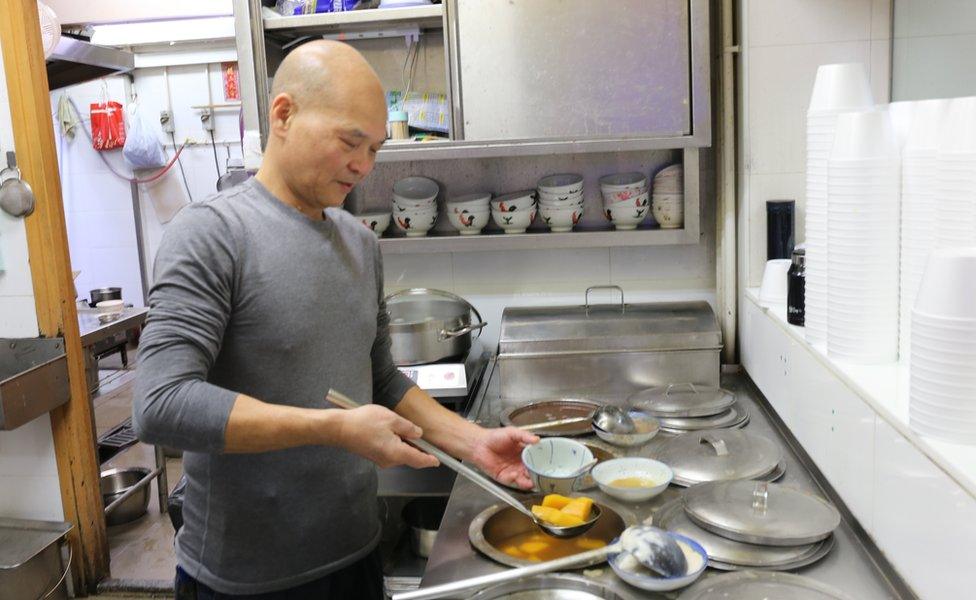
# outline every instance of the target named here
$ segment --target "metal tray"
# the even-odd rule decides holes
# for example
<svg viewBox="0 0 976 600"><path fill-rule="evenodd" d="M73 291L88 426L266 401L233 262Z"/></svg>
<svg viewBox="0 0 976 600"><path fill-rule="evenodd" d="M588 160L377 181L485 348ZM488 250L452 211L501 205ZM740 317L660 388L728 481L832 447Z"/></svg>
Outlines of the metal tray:
<svg viewBox="0 0 976 600"><path fill-rule="evenodd" d="M622 600L624 599L608 587L587 577L565 574L549 574L516 580L498 585L482 591L471 597L470 600Z"/></svg>
<svg viewBox="0 0 976 600"><path fill-rule="evenodd" d="M527 517L509 506L500 504L489 507L477 515L472 521L469 527L469 540L475 548L489 558L501 564L513 567L532 565L537 563L512 557L500 550L499 545L505 540L522 533L539 531L538 527ZM609 543L620 535L627 526L634 524L636 520L630 515L624 516L614 508L602 503L597 503L602 511L597 523L587 532L587 536ZM603 557L584 564L580 564L579 568L605 563L607 558ZM541 496L537 501L541 504Z"/></svg>
<svg viewBox="0 0 976 600"><path fill-rule="evenodd" d="M745 567L719 561L709 561L709 566L717 570L730 571L741 571L752 570L766 572L791 571L805 567L819 561L828 554L833 547L834 543L834 537L832 535L816 544L818 548L813 554L808 557L799 560L793 563L771 567Z"/></svg>
<svg viewBox="0 0 976 600"><path fill-rule="evenodd" d="M850 596L832 587L811 578L785 573L754 571L737 572L704 578L696 583L679 596L678 600L751 600L755 598L790 598L796 600L851 600Z"/></svg>
<svg viewBox="0 0 976 600"><path fill-rule="evenodd" d="M744 407L733 406L716 415L700 417L658 417L662 430L679 432L711 429L740 428L745 426L751 417Z"/></svg>
<svg viewBox="0 0 976 600"><path fill-rule="evenodd" d="M517 427L537 423L576 417L585 417L590 419L599 406L592 402L576 399L558 399L540 401L511 408L502 413L500 419L502 426L513 426ZM552 436L573 436L584 435L592 433L592 427L590 421L576 424L568 424L546 429L536 429L531 432L541 437Z"/></svg>
<svg viewBox="0 0 976 600"><path fill-rule="evenodd" d="M824 542L795 546L761 546L734 541L714 534L701 528L687 517L680 498L663 506L654 516L654 524L659 527L685 535L699 542L709 555L709 565L718 568L733 566L747 568L774 568L780 570L786 570L815 557L820 558Z"/></svg>

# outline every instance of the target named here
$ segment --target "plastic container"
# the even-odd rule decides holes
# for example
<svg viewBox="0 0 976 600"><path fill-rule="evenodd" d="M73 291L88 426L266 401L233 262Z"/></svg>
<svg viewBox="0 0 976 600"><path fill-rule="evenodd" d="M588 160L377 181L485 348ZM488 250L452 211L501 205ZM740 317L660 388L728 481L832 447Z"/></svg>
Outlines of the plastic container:
<svg viewBox="0 0 976 600"><path fill-rule="evenodd" d="M409 139L408 113L404 111L389 111L389 117L390 135L391 139L400 140Z"/></svg>

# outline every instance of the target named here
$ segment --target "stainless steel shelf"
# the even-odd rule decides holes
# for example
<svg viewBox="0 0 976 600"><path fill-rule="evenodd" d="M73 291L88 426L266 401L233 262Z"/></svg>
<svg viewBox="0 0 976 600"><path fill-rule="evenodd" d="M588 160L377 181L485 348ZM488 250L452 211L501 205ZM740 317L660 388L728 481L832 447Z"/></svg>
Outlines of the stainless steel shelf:
<svg viewBox="0 0 976 600"><path fill-rule="evenodd" d="M429 160L460 159L585 153L695 148L699 146L691 137L653 138L566 140L540 141L536 140L523 140L488 142L480 141L457 141L451 140L423 142L388 142L378 153L376 162L399 162Z"/></svg>
<svg viewBox="0 0 976 600"><path fill-rule="evenodd" d="M395 25L416 24L425 28L441 28L443 24L443 6L439 4L429 6L379 9L368 9L334 13L324 13L285 17L267 17L263 19L264 29L268 31L303 33L310 33L326 31L377 29Z"/></svg>
<svg viewBox="0 0 976 600"><path fill-rule="evenodd" d="M396 237L380 239L380 248L384 254L403 254L505 250L560 249L688 244L698 244L698 236L685 229L655 229L624 231L601 230L579 231L565 233L533 232L512 235L490 232L470 236L452 235L435 235L414 238Z"/></svg>

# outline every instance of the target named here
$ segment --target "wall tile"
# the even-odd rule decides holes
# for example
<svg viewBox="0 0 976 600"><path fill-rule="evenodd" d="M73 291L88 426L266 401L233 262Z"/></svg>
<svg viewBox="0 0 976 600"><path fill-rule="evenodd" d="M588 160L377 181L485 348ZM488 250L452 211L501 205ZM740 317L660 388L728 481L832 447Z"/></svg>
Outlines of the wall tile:
<svg viewBox="0 0 976 600"><path fill-rule="evenodd" d="M453 266L450 254L412 254L404 255L388 254L383 256L384 280L384 286L387 293L413 287L427 287L452 291L455 287L453 273Z"/></svg>
<svg viewBox="0 0 976 600"><path fill-rule="evenodd" d="M22 220L13 219L4 213L0 212L0 251L5 270L0 271L0 296L13 295L33 295L32 280L29 266L26 236L26 231Z"/></svg>
<svg viewBox="0 0 976 600"><path fill-rule="evenodd" d="M36 337L39 333L33 295L26 295L22 296L0 296L0 337Z"/></svg>
<svg viewBox="0 0 976 600"><path fill-rule="evenodd" d="M710 269L710 248L703 244L694 246L658 246L610 248L610 278L613 283L624 285L625 289L630 286L624 284L644 282L670 288L714 287L714 269Z"/></svg>
<svg viewBox="0 0 976 600"><path fill-rule="evenodd" d="M963 574L972 571L976 554L976 500L965 492L882 419L877 419L875 442L876 469L874 479L874 525L871 534L899 572L922 598L965 598L972 593ZM947 552L934 552L934 548L952 549Z"/></svg>
<svg viewBox="0 0 976 600"><path fill-rule="evenodd" d="M871 13L871 40L891 39L892 35L892 17L893 9L892 5L894 0L872 0ZM899 5L903 0L898 0Z"/></svg>
<svg viewBox="0 0 976 600"><path fill-rule="evenodd" d="M915 100L931 98L940 98L972 95L976 85L976 70L972 69L971 58L976 52L976 33L895 39L893 51L894 72L892 97L897 100Z"/></svg>
<svg viewBox="0 0 976 600"><path fill-rule="evenodd" d="M871 57L869 72L872 93L876 104L882 104L890 101L891 81L892 77L891 66L891 55L892 47L891 40L872 40L870 49Z"/></svg>
<svg viewBox="0 0 976 600"><path fill-rule="evenodd" d="M749 47L779 45L853 41L869 39L871 32L873 0L817 0L813 2L806 0L749 0Z"/></svg>
<svg viewBox="0 0 976 600"><path fill-rule="evenodd" d="M606 248L592 249L482 252L476 253L455 253L454 258L454 280L458 291L497 293L530 293L545 290L550 292L579 290L591 285L604 285L610 283L609 253Z"/></svg>
<svg viewBox="0 0 976 600"><path fill-rule="evenodd" d="M969 0L897 0L895 4L895 37L940 36L972 33L976 33L976 3Z"/></svg>
<svg viewBox="0 0 976 600"><path fill-rule="evenodd" d="M805 170L805 115L817 70L820 65L845 62L861 62L868 70L870 63L870 41L841 43L822 43L805 45L755 48L749 50L748 91L749 155L742 158L752 173L769 173L800 172Z"/></svg>

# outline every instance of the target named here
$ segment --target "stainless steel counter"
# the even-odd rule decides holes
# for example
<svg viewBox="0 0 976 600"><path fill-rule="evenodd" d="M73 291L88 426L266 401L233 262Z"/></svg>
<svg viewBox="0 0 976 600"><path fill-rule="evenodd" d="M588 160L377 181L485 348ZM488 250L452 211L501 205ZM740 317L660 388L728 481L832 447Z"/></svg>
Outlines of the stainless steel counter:
<svg viewBox="0 0 976 600"><path fill-rule="evenodd" d="M78 316L82 347L88 347L114 335L142 325L150 309L143 307L138 308L126 307L120 318L104 324L100 323L98 317L99 313L95 310L78 309Z"/></svg>
<svg viewBox="0 0 976 600"><path fill-rule="evenodd" d="M781 424L773 414L768 414L768 405L745 375L727 374L722 377L722 386L736 393L739 403L752 414L747 430L777 441L783 445L787 471L781 482L832 497L845 517L835 534L835 546L822 561L793 572L814 578L844 591L853 598L864 600L914 597L911 591L897 575L867 538L858 536L857 531L863 532L829 488L821 484L801 462L801 457L789 445L795 441L782 435L778 429ZM423 587L500 571L507 568L484 557L471 547L468 537L468 527L473 518L484 509L496 503L490 496L466 480L459 477L453 488L445 515L422 582ZM662 495L646 503L625 505L595 489L585 492L599 502L615 508L626 519L645 520L664 504L680 495L682 489L673 486ZM480 402L475 403L471 417L483 425L497 426L499 414L504 410L499 392L498 370L493 369ZM658 595L631 587L620 580L605 563L599 570L585 572L610 585L623 598L674 598L680 592ZM650 443L636 450L615 449L622 455L654 457L665 437L661 434ZM705 578L722 572L709 568ZM595 436L584 441L602 444Z"/></svg>

